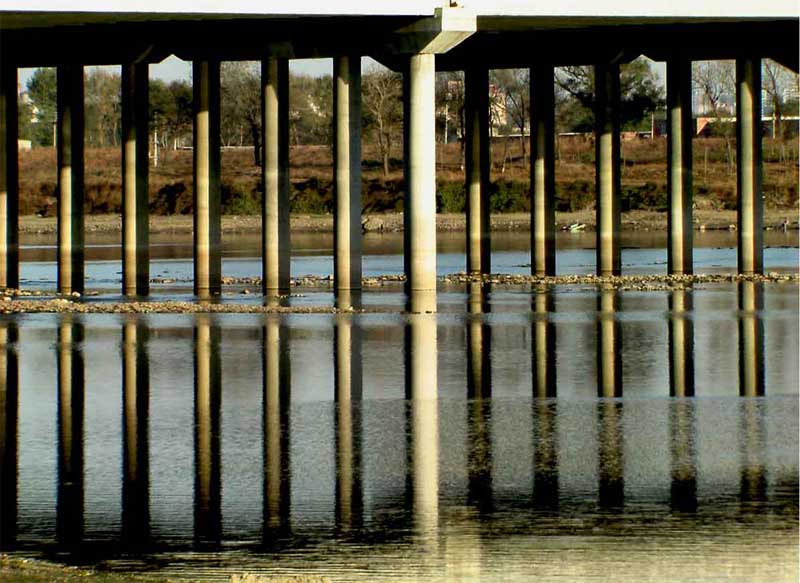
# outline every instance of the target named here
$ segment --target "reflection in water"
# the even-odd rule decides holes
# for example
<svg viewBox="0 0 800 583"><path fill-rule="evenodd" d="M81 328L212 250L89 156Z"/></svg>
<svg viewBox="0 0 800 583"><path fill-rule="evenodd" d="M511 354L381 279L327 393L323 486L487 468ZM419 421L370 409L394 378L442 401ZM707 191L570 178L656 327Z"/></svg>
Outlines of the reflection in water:
<svg viewBox="0 0 800 583"><path fill-rule="evenodd" d="M598 397L622 397L622 368L621 363L622 341L620 324L616 317L619 301L619 295L617 289L600 289L598 300L597 352Z"/></svg>
<svg viewBox="0 0 800 583"><path fill-rule="evenodd" d="M363 506L361 477L362 465L362 433L361 420L362 374L361 329L353 314L339 314L335 316L334 329L334 383L336 410L336 458L337 462L336 483L336 509L337 523L342 531L346 531L360 526L362 522Z"/></svg>
<svg viewBox="0 0 800 583"><path fill-rule="evenodd" d="M684 290L676 290L671 292L669 300L670 311L669 322L669 359L670 395L674 397L691 397L695 395L694 378L694 340L693 307L692 292Z"/></svg>
<svg viewBox="0 0 800 583"><path fill-rule="evenodd" d="M491 398L491 329L488 323L483 319L482 314L489 312L488 291L483 288L482 284L473 282L469 284L468 314L467 333L467 392L470 399Z"/></svg>
<svg viewBox="0 0 800 583"><path fill-rule="evenodd" d="M405 355L406 397L410 399L408 429L410 458L409 462L412 509L416 533L422 545L434 545L438 533L439 499L439 473L438 392L437 369L438 362L436 316L432 314L409 314L406 335Z"/></svg>
<svg viewBox="0 0 800 583"><path fill-rule="evenodd" d="M740 433L743 443L740 448L742 458L741 465L741 482L740 499L743 504L767 501L767 476L764 462L766 455L766 431L764 419L763 402L747 399L740 408Z"/></svg>
<svg viewBox="0 0 800 583"><path fill-rule="evenodd" d="M149 358L147 352L148 327L140 321L128 320L123 323L122 359L123 399L123 474L122 497L122 538L124 546L143 545L149 538L149 451L148 438L149 416Z"/></svg>
<svg viewBox="0 0 800 583"><path fill-rule="evenodd" d="M195 496L194 503L195 523L194 528L196 545L217 547L221 542L222 536L221 493L222 488L220 434L221 398L220 329L206 314L197 317L194 333L194 384L195 412Z"/></svg>
<svg viewBox="0 0 800 583"><path fill-rule="evenodd" d="M264 317L263 330L263 356L262 360L263 396L263 464L264 468L263 489L263 541L266 546L283 536L288 536L290 529L291 492L290 471L290 400L291 386L289 340L289 331L279 315L268 315Z"/></svg>
<svg viewBox="0 0 800 583"><path fill-rule="evenodd" d="M544 288L535 290L532 299L533 318L532 329L532 369L533 397L540 399L556 397L556 328L554 323L551 319L551 314L555 313L554 295Z"/></svg>
<svg viewBox="0 0 800 583"><path fill-rule="evenodd" d="M601 508L612 510L621 510L624 502L624 449L622 416L623 412L622 403L617 401L604 401L599 403L598 429L599 493L599 504Z"/></svg>
<svg viewBox="0 0 800 583"><path fill-rule="evenodd" d="M764 395L764 327L761 313L763 309L763 283L759 282L743 281L738 283L738 295L740 315L739 320L739 370L740 396L759 396Z"/></svg>
<svg viewBox="0 0 800 583"><path fill-rule="evenodd" d="M670 442L671 464L671 477L670 504L673 511L682 512L695 512L698 506L697 495L697 463L695 419L696 415L696 401L681 399L673 402L670 408L670 419L671 437Z"/></svg>
<svg viewBox="0 0 800 583"><path fill-rule="evenodd" d="M534 449L533 470L533 496L534 504L537 508L549 510L557 510L559 506L559 482L558 451L559 447L557 421L557 405L555 401L551 402L533 401L533 445Z"/></svg>
<svg viewBox="0 0 800 583"><path fill-rule="evenodd" d="M58 355L58 486L57 513L57 539L62 548L77 549L83 537L84 483L83 450L84 394L84 358L81 347L84 334L83 324L74 321L70 315L65 315L59 324L57 349Z"/></svg>
<svg viewBox="0 0 800 583"><path fill-rule="evenodd" d="M18 462L18 416L19 390L18 361L16 344L17 340L17 323L2 320L0 324L0 518L0 550L7 550L12 548L16 542L17 526Z"/></svg>

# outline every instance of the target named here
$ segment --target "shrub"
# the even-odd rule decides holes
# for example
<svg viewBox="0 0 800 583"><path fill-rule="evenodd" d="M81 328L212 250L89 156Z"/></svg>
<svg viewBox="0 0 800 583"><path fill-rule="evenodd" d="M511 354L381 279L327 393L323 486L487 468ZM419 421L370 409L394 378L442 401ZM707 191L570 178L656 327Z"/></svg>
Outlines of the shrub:
<svg viewBox="0 0 800 583"><path fill-rule="evenodd" d="M465 212L466 205L465 190L464 184L459 182L446 182L440 184L437 190L437 212L446 213L461 213Z"/></svg>

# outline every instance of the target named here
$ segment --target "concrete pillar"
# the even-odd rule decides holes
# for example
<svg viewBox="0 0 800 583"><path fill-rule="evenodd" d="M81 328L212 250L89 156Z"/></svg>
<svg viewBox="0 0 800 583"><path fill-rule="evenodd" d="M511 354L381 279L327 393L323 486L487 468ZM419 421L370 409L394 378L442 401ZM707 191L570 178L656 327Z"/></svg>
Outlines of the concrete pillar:
<svg viewBox="0 0 800 583"><path fill-rule="evenodd" d="M742 281L738 283L739 317L739 383L741 396L763 396L765 392L764 361L764 325L761 313L764 307L763 292L763 283L759 282Z"/></svg>
<svg viewBox="0 0 800 583"><path fill-rule="evenodd" d="M694 371L694 341L693 318L693 306L692 291L676 290L671 292L669 303L670 314L669 319L669 361L670 395L674 397L691 397L695 394Z"/></svg>
<svg viewBox="0 0 800 583"><path fill-rule="evenodd" d="M19 174L18 163L18 121L17 84L18 80L17 67L3 60L0 64L0 288L17 288L19 284L19 247L18 224Z"/></svg>
<svg viewBox="0 0 800 583"><path fill-rule="evenodd" d="M618 292L614 289L601 289L598 297L597 351L598 397L622 397L622 378L621 347L622 341L620 325L616 317L619 299Z"/></svg>
<svg viewBox="0 0 800 583"><path fill-rule="evenodd" d="M147 352L148 329L144 324L129 319L123 324L122 355L123 397L123 476L122 499L122 537L126 546L138 546L146 544L149 537L149 444L148 440L149 424L149 358Z"/></svg>
<svg viewBox="0 0 800 583"><path fill-rule="evenodd" d="M262 129L263 141L262 182L264 186L262 209L262 290L265 295L277 295L288 294L290 283L289 164L289 64L286 58L270 58L262 62Z"/></svg>
<svg viewBox="0 0 800 583"><path fill-rule="evenodd" d="M597 233L596 237L597 275L619 275L621 271L621 248L620 241L621 219L620 146L620 121L619 114L620 92L619 64L606 62L595 65L595 95L596 101L595 118L596 206Z"/></svg>
<svg viewBox="0 0 800 583"><path fill-rule="evenodd" d="M489 98L489 72L487 66L476 65L465 70L465 94L464 98L465 138L466 211L467 233L466 241L467 273L491 273L490 218L490 159Z"/></svg>
<svg viewBox="0 0 800 583"><path fill-rule="evenodd" d="M83 292L84 288L84 90L83 66L78 65L62 65L57 68L57 128L56 133L58 180L58 289L59 293Z"/></svg>
<svg viewBox="0 0 800 583"><path fill-rule="evenodd" d="M533 406L533 441L534 454L533 465L533 488L534 506L539 509L550 510L558 510L559 504L560 480L559 476L558 455L559 448L558 443L557 405L555 401L550 402L534 401Z"/></svg>
<svg viewBox="0 0 800 583"><path fill-rule="evenodd" d="M345 532L357 527L361 524L363 512L363 501L361 471L362 446L361 411L362 385L361 332L359 324L354 321L355 316L351 314L339 314L335 316L334 329L334 353L336 420L336 458L337 462L336 485L336 512L338 529Z"/></svg>
<svg viewBox="0 0 800 583"><path fill-rule="evenodd" d="M551 316L555 311L553 294L546 288L536 290L532 299L533 318L532 329L532 365L533 397L539 399L555 398L557 393L556 374L556 330L555 325L551 320Z"/></svg>
<svg viewBox="0 0 800 583"><path fill-rule="evenodd" d="M266 315L262 334L263 398L263 436L264 450L263 454L264 480L263 488L264 542L269 543L274 535L279 536L290 528L291 493L290 468L290 405L291 377L290 373L289 330L282 324L280 315Z"/></svg>
<svg viewBox="0 0 800 583"><path fill-rule="evenodd" d="M598 430L598 476L599 480L598 501L600 508L617 511L622 509L624 502L624 460L623 411L621 402L613 401L603 401L598 404L599 409Z"/></svg>
<svg viewBox="0 0 800 583"><path fill-rule="evenodd" d="M670 425L671 431L670 440L671 472L670 505L673 511L684 512L695 512L698 506L697 491L697 441L695 425L695 402L690 400L678 400L670 403Z"/></svg>
<svg viewBox="0 0 800 583"><path fill-rule="evenodd" d="M668 168L667 172L669 204L668 223L668 274L693 274L693 216L692 212L693 198L692 171L692 137L694 133L692 111L692 61L680 55L667 60L667 124L668 128L667 157Z"/></svg>
<svg viewBox="0 0 800 583"><path fill-rule="evenodd" d="M469 283L469 291L468 318L466 339L467 345L467 386L469 399L481 399L490 398L492 393L491 378L491 329L489 325L483 318L483 313L489 311L489 306L486 300L486 292L481 283Z"/></svg>
<svg viewBox="0 0 800 583"><path fill-rule="evenodd" d="M149 200L148 189L149 89L149 66L145 63L123 65L121 82L122 130L123 141L122 145L123 229L122 245L123 277L123 294L128 295L147 295L149 291Z"/></svg>
<svg viewBox="0 0 800 583"><path fill-rule="evenodd" d="M736 59L737 157L738 227L738 268L740 273L763 273L763 209L762 186L761 83L761 60L757 58Z"/></svg>
<svg viewBox="0 0 800 583"><path fill-rule="evenodd" d="M56 530L58 543L62 548L71 549L79 546L83 537L84 523L83 519L84 501L83 443L84 401L84 359L81 347L83 336L83 325L73 321L70 315L65 315L59 324L57 349L58 355L58 477Z"/></svg>
<svg viewBox="0 0 800 583"><path fill-rule="evenodd" d="M554 67L550 64L538 64L531 70L530 85L531 107L531 275L556 275L555 181L555 109L554 86Z"/></svg>
<svg viewBox="0 0 800 583"><path fill-rule="evenodd" d="M194 160L194 290L196 295L204 297L221 294L221 203L220 180L221 161L220 140L220 62L215 60L193 62Z"/></svg>
<svg viewBox="0 0 800 583"><path fill-rule="evenodd" d="M437 366L438 362L436 316L432 314L409 314L406 332L405 364L406 368L406 398L411 401L410 412L410 469L415 533L423 545L434 545L438 534L438 500L439 496L438 483L439 446L438 427L438 403Z"/></svg>
<svg viewBox="0 0 800 583"><path fill-rule="evenodd" d="M334 119L334 283L337 296L341 291L360 290L362 271L361 190L361 73L360 56L346 56L334 58L334 86L333 97Z"/></svg>
<svg viewBox="0 0 800 583"><path fill-rule="evenodd" d="M408 238L407 289L411 299L410 312L431 312L436 310L436 195L435 104L435 54L418 54L410 57L409 68L408 94L409 114L408 142L407 205L404 212Z"/></svg>
<svg viewBox="0 0 800 583"><path fill-rule="evenodd" d="M220 328L211 322L207 315L202 315L197 318L194 333L194 385L195 425L194 430L195 452L194 536L196 545L215 547L222 543L222 522L221 499L222 482L221 467L221 381Z"/></svg>
<svg viewBox="0 0 800 583"><path fill-rule="evenodd" d="M16 352L17 328L14 322L0 322L0 514L3 518L0 522L0 550L10 550L15 546L17 537L18 495L18 433L19 379L18 357Z"/></svg>

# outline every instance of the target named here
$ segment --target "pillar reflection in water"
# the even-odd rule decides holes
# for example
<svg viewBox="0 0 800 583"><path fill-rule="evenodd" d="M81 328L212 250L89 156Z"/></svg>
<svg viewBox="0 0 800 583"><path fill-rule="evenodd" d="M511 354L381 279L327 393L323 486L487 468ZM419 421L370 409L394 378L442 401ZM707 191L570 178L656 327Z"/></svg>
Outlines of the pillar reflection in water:
<svg viewBox="0 0 800 583"><path fill-rule="evenodd" d="M551 292L544 288L535 290L532 299L533 320L532 327L532 374L533 396L539 399L556 397L556 329L550 315L555 312L554 298Z"/></svg>
<svg viewBox="0 0 800 583"><path fill-rule="evenodd" d="M671 292L669 300L670 313L669 320L669 361L670 395L674 397L691 397L695 395L694 376L694 347L693 306L692 292L684 290L676 290Z"/></svg>
<svg viewBox="0 0 800 583"><path fill-rule="evenodd" d="M696 402L691 399L680 399L670 403L670 420L671 436L670 443L671 465L671 479L670 504L673 511L684 512L695 512L697 508L697 462L695 418L696 414Z"/></svg>
<svg viewBox="0 0 800 583"><path fill-rule="evenodd" d="M82 324L74 321L70 315L65 315L59 324L57 348L58 356L58 483L57 506L57 541L63 547L74 548L78 546L83 536L84 485L83 466L84 377L84 358L81 348L84 332Z"/></svg>
<svg viewBox="0 0 800 583"><path fill-rule="evenodd" d="M533 488L534 504L538 509L555 510L559 508L559 481L558 452L559 446L557 420L557 401L544 402L546 401L533 401L533 447L534 451L533 468Z"/></svg>
<svg viewBox="0 0 800 583"><path fill-rule="evenodd" d="M409 464L412 508L417 533L424 542L433 542L438 532L438 466L439 460L437 367L438 363L437 342L437 322L435 314L409 314L406 329L405 355L406 397L409 401Z"/></svg>
<svg viewBox="0 0 800 583"><path fill-rule="evenodd" d="M221 398L220 328L206 315L199 315L196 320L194 334L195 461L195 490L194 509L195 517L194 530L195 542L199 545L220 545L222 535L221 492L222 487L220 434Z"/></svg>
<svg viewBox="0 0 800 583"><path fill-rule="evenodd" d="M597 352L598 397L622 397L621 332L620 325L616 317L619 303L619 296L616 289L602 289L599 293L598 301Z"/></svg>
<svg viewBox="0 0 800 583"><path fill-rule="evenodd" d="M336 421L336 453L337 469L336 492L336 509L337 523L343 531L360 526L363 513L362 486L361 478L362 468L362 426L361 421L362 375L361 330L356 315L343 313L335 316L334 331L335 342L334 351Z"/></svg>
<svg viewBox="0 0 800 583"><path fill-rule="evenodd" d="M739 372L740 396L763 396L765 392L764 371L764 326L761 314L763 307L763 283L759 282L743 281L738 283L739 317Z"/></svg>
<svg viewBox="0 0 800 583"><path fill-rule="evenodd" d="M492 458L490 425L491 403L491 328L483 318L483 314L489 311L488 290L480 283L469 283L469 290L467 332L467 350L468 412L467 416L468 428L468 503L483 511L490 511L492 503Z"/></svg>
<svg viewBox="0 0 800 583"><path fill-rule="evenodd" d="M764 416L764 402L760 400L745 399L740 404L740 435L744 442L740 450L742 454L740 488L741 502L745 504L753 502L763 502L767 500L767 480L765 463L766 455L766 430Z"/></svg>
<svg viewBox="0 0 800 583"><path fill-rule="evenodd" d="M618 510L622 508L624 501L624 451L622 413L623 415L622 403L617 401L602 401L598 403L599 409L598 425L599 493L599 504L601 508L612 510Z"/></svg>
<svg viewBox="0 0 800 583"><path fill-rule="evenodd" d="M145 543L149 536L149 447L148 438L149 416L149 359L147 351L148 328L144 322L131 319L123 323L122 353L123 389L123 477L122 500L122 524L123 542L127 545L140 545Z"/></svg>
<svg viewBox="0 0 800 583"><path fill-rule="evenodd" d="M264 539L265 543L270 542L274 535L280 536L290 528L291 492L290 469L290 397L291 385L290 370L289 329L283 323L280 315L269 315L265 317L263 332L263 455L264 477L263 489Z"/></svg>
<svg viewBox="0 0 800 583"><path fill-rule="evenodd" d="M18 331L15 322L0 321L0 550L10 550L16 544L17 524L18 486L18 424L19 382L18 360L16 344Z"/></svg>

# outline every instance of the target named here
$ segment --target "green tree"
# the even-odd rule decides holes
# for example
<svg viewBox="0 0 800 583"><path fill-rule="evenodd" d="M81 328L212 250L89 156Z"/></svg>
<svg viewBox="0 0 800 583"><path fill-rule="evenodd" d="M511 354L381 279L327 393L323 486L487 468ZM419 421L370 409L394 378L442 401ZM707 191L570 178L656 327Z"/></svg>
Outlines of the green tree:
<svg viewBox="0 0 800 583"><path fill-rule="evenodd" d="M119 73L111 73L99 68L87 71L85 78L85 128L87 144L97 147L115 146L119 145L121 127L121 81Z"/></svg>
<svg viewBox="0 0 800 583"><path fill-rule="evenodd" d="M260 67L254 62L224 62L221 68L221 139L223 144L229 146L237 143L241 146L246 145L254 145L254 164L260 165L261 95Z"/></svg>
<svg viewBox="0 0 800 583"><path fill-rule="evenodd" d="M33 142L40 146L53 146L53 125L56 120L57 94L56 68L40 68L35 70L27 84L28 95L30 99L33 116L36 120L32 125L31 133Z"/></svg>

